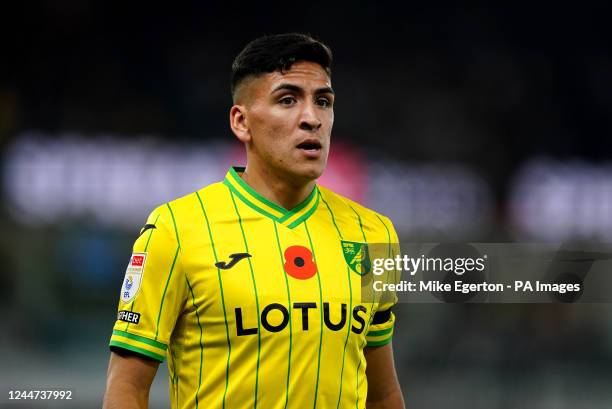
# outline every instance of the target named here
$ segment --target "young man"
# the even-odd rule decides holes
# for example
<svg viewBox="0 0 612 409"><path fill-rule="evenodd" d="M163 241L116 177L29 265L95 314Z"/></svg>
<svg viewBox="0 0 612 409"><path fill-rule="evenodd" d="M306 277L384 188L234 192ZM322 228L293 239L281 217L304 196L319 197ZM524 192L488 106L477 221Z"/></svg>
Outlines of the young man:
<svg viewBox="0 0 612 409"><path fill-rule="evenodd" d="M159 363L167 357L170 376L170 400L173 408L403 408L403 400L394 369L391 341L394 321L390 303L361 299L361 267L354 260L367 253L367 243L398 243L391 221L314 183L326 166L334 115L334 97L330 77L331 53L327 46L301 33L262 37L248 44L233 62L232 73L233 106L230 111L230 128L247 149L247 168L231 168L224 180L154 209L136 241L121 293L118 318L110 341L111 353L104 408L146 408L149 389Z"/></svg>

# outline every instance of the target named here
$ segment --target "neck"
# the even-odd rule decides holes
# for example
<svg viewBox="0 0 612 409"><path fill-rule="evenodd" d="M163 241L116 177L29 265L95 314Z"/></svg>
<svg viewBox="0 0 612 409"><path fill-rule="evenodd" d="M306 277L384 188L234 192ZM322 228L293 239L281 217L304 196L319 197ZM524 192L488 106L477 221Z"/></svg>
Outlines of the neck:
<svg viewBox="0 0 612 409"><path fill-rule="evenodd" d="M310 194L315 185L315 180L309 180L302 183L298 181L287 181L287 179L278 176L268 169L261 168L248 163L241 177L249 186L267 199L279 205L288 210L291 210L305 200Z"/></svg>

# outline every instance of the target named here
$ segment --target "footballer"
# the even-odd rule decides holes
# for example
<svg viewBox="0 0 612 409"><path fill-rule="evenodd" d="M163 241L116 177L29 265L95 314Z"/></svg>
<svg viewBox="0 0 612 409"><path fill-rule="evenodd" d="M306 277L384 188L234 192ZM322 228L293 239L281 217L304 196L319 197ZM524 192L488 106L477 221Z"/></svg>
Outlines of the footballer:
<svg viewBox="0 0 612 409"><path fill-rule="evenodd" d="M246 148L247 167L230 167L224 179L153 210L135 243L121 291L117 318L110 341L111 353L104 404L105 408L147 408L150 387L160 362L168 360L171 408L259 408L263 409L310 408L404 408L404 404L394 366L391 342L394 325L393 302L361 298L362 263L356 262L367 256L368 243L398 243L397 235L389 219L315 183L326 167L334 115L334 93L331 83L331 50L324 44L304 34L284 34L261 37L249 43L233 61L231 84L233 103L229 115L231 130Z"/></svg>

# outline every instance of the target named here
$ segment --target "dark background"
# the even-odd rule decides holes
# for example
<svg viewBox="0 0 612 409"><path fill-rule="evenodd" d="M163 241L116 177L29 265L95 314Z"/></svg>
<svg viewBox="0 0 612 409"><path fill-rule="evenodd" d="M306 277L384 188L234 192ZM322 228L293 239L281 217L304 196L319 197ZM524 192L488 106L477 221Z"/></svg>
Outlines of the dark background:
<svg viewBox="0 0 612 409"><path fill-rule="evenodd" d="M612 55L610 50L609 7L580 3L528 4L503 7L454 7L444 2L433 4L302 2L263 6L258 3L112 3L92 1L42 2L5 5L0 15L0 153L2 161L0 224L0 309L4 318L0 335L2 406L8 389L56 387L73 388L80 407L99 407L104 387L107 349L120 283L136 231L152 207L135 205L136 220L107 222L104 216L91 223L87 212L59 212L57 217L29 216L14 192L35 190L16 175L31 170L45 173L45 164L35 160L15 163L15 149L35 137L38 159L50 145L54 150L99 143L133 146L194 147L232 152L235 147L228 124L229 70L233 58L247 42L259 35L291 31L309 32L330 45L334 53L333 84L337 94L334 138L340 157L344 148L356 154L366 190L357 199L392 217L403 240L524 241L582 239L601 241L612 239ZM431 305L400 305L394 346L400 379L409 408L608 408L612 406L612 329L609 305ZM468 181L477 187L472 208L448 192ZM153 389L152 407L164 407L168 388L162 372ZM45 210L48 191L54 191L75 206L57 183L37 196L35 205ZM523 203L536 203L547 202L539 214L519 211ZM442 211L456 208L455 218L440 226L436 211ZM76 155L69 172L77 172L88 157ZM393 183L412 176L402 190Z"/></svg>

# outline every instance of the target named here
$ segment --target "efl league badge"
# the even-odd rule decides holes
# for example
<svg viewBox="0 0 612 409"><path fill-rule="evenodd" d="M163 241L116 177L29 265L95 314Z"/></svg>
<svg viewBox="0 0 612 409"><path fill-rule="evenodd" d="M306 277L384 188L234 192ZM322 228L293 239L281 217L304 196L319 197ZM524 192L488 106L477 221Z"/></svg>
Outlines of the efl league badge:
<svg viewBox="0 0 612 409"><path fill-rule="evenodd" d="M121 301L125 303L131 302L137 294L141 284L146 258L146 253L133 253L127 268L121 291Z"/></svg>
<svg viewBox="0 0 612 409"><path fill-rule="evenodd" d="M366 243L362 243L346 241L342 241L342 247L345 260L349 267L355 272L360 275L365 275L371 270L371 263L370 261L368 247Z"/></svg>

